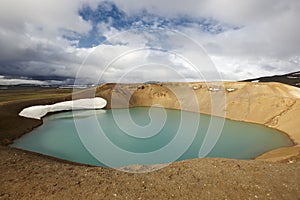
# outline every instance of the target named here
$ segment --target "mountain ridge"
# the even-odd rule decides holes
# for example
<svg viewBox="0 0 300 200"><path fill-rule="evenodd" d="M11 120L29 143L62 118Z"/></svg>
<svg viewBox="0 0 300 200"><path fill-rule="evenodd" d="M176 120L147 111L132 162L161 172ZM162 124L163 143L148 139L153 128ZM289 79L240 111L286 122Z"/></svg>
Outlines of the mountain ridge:
<svg viewBox="0 0 300 200"><path fill-rule="evenodd" d="M296 87L300 87L300 71L296 71L298 72L294 72L286 74L281 75L267 76L250 79L243 80L240 82L277 82L287 84Z"/></svg>

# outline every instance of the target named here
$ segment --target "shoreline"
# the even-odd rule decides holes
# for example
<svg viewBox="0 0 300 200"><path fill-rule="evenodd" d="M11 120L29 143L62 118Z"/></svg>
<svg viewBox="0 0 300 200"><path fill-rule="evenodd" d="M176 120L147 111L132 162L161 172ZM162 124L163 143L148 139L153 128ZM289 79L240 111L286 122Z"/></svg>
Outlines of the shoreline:
<svg viewBox="0 0 300 200"><path fill-rule="evenodd" d="M0 197L6 199L55 199L59 198L70 199L75 196L79 199L179 199L185 197L189 199L199 199L199 197L206 199L258 199L296 199L300 196L298 171L300 170L300 156L274 163L262 161L250 160L239 160L215 158L206 158L186 160L173 163L159 170L147 173L139 173L143 168L138 167L131 173L108 168L78 165L64 162L57 161L52 158L46 157L16 149L5 147L0 145L0 170L4 173L0 173Z"/></svg>
<svg viewBox="0 0 300 200"><path fill-rule="evenodd" d="M268 151L262 153L257 156L250 159L240 159L243 160L256 160L260 158L260 157L264 157L268 155L268 154L278 150L282 148L288 148L299 147L299 151L300 149L300 145L295 142L290 136L289 134L281 130L264 125L266 124L261 124L257 122L247 121L240 120L236 120L229 118L224 118L226 119L234 121L248 123L257 125L264 126L268 128L273 129L280 132L282 134L286 135L290 139L293 144L292 146L282 147L276 148L272 150ZM43 125L44 121L43 122L43 118L51 115L63 112L69 112L67 111L59 111L55 112L51 112L41 118L42 123L36 127L35 126L32 130L21 135L19 138L35 129ZM68 162L80 164L89 166L91 166L87 164L74 162L58 158L54 157L53 158L61 162L67 161ZM218 117L222 118L223 117L212 115L205 113L193 112L196 113L197 113L209 116ZM33 153L48 157L52 157L48 155L42 154L35 152L33 152ZM282 160L288 158L289 156L281 159L280 158L277 160ZM24 150L14 147L9 147L12 148L18 149L20 150ZM226 159L230 159L235 160L237 159L227 158L223 158ZM130 166L123 166L120 168L128 167ZM267 159L260 159L263 160L267 160L270 158L265 158ZM153 165L157 165L155 164L150 164L149 167ZM32 151L25 150L23 151L30 152ZM190 111L189 111L181 110L187 112L192 112ZM106 110L110 110L108 109L103 109ZM172 109L175 110L179 110L177 109ZM218 158L222 158L220 157L215 157ZM174 161L177 162L181 162L179 161ZM14 140L18 139L18 138L14 139ZM133 108L135 107L130 107ZM295 155L290 155L293 156ZM139 165L141 164L136 164Z"/></svg>
<svg viewBox="0 0 300 200"><path fill-rule="evenodd" d="M290 139L293 144L292 146L288 146L276 148L269 151L264 152L260 154L259 155L249 159L236 159L232 158L214 157L213 158L219 159L240 160L256 160L260 158L260 157L264 157L268 155L270 153L274 151L277 151L282 148L291 148L295 147L300 150L300 145L296 144L290 137L290 135L280 130L270 127L266 126L266 125L255 122L244 121L240 120L234 120L229 118L225 118L226 120L230 120L240 122L249 123L251 124L263 126L268 128L273 129L285 135ZM52 158L60 162L64 162L88 166L98 167L102 167L104 166L99 166L91 165L83 163L76 162L63 159L54 157L36 152L32 152L32 153L47 157L51 159ZM44 124L44 120L43 118L59 113L64 112L73 112L69 110L64 110L66 111L62 111L50 112L44 116L40 119L42 121L41 125L38 126L33 129L35 129ZM151 164L149 165L133 164L139 166L143 166L151 168L151 167L156 165L160 165L160 164ZM296 156L297 154L295 155L291 155L287 157L281 158L275 158L276 161L278 161L286 159L293 156ZM223 118L219 116L214 116L209 114L203 113L194 112L194 113L201 114L209 116L218 117ZM23 151L29 152L30 153L31 151L9 146L11 148L17 149ZM128 166L123 166L119 168L129 168L132 166L130 165ZM270 158L265 158L267 159L261 159L259 160L265 161L269 159ZM21 137L26 134L31 132L32 130L30 132L24 133ZM173 161L175 162L179 162L183 160L178 160L180 161ZM187 112L192 112L190 111L184 111ZM103 109L106 110L110 110L108 109ZM179 110L177 109L172 109L175 110ZM134 108L136 107L132 107L130 108ZM206 158L208 157L204 157L202 158ZM166 164L162 164L161 165L165 165ZM103 167L106 168L108 167Z"/></svg>
<svg viewBox="0 0 300 200"><path fill-rule="evenodd" d="M239 160L219 158L199 158L175 162L159 170L153 171L146 173L139 173L145 170L145 166L131 166L131 173L109 168L97 167L74 163L27 151L0 145L0 198L7 199L70 199L75 196L79 199L178 199L186 198L191 199L233 199L296 199L300 196L299 184L300 158L300 147L289 149L277 149L271 157L280 159L272 160L268 158L251 160ZM63 97L49 99L20 101L7 104L3 107L0 100L0 142L6 137L13 138L19 137L33 128L41 124L41 120L33 120L20 117L18 115L22 108L39 104L49 104L72 99L72 94L68 93ZM84 98L97 96L105 98L110 96L114 85L110 84L91 89L90 92L76 93L75 98ZM152 98L156 101L155 94L138 91L133 96L129 106L142 103L153 103L142 100ZM163 86L152 86L153 92L164 91ZM298 118L288 116L292 122L297 122ZM127 93L118 93L116 97L124 97ZM123 102L118 102L120 107L124 106ZM130 87L129 90L136 90L136 87ZM174 105L170 100L167 106ZM128 88L124 84L125 92ZM59 92L55 90L53 94ZM300 127L297 123L296 128Z"/></svg>
<svg viewBox="0 0 300 200"><path fill-rule="evenodd" d="M63 101L67 101L71 99L75 99L91 97L93 93L98 97L104 97L108 95L102 92L107 90L106 87L109 87L109 93L112 94L112 90L114 90L114 84L106 84L96 88L92 88L88 90L70 95L63 97L48 99L22 100L18 101L1 103L0 106L1 108L6 106L10 107L11 106L16 106L21 105L18 109L19 111L29 106L26 105L34 106L35 105L42 105L60 102ZM224 116L213 115L208 112L192 111L188 108L189 109L180 109L174 106L167 106L164 108L179 110L181 110L219 117L223 117L230 120L256 124L265 126L276 130L282 132L280 133L285 134L292 140L293 146L287 148L299 147L299 141L293 137L294 135L285 130L283 130L277 127L272 126L269 124L264 123L247 119L236 119L236 117L232 117L228 115ZM25 122L26 120L26 125L15 133L16 134L11 134L9 138L3 138L3 134L0 135L0 137L2 144L7 145L11 143L16 139L27 133L31 132L35 128L43 124L43 119L37 121L32 119L28 119L20 118ZM134 86L137 91L141 85L149 87L157 86L159 84L123 84L121 87ZM262 154L252 159L255 159L263 158L267 157L266 160L268 160L268 154L279 149L275 149L270 151L262 153ZM204 84L202 83L170 83L173 84L185 85L194 84ZM132 104L128 107L137 107L141 106L148 107L147 105L140 105L138 101L137 105ZM108 105L104 108L108 109L112 108L110 104L112 99L108 98ZM171 84L169 83L162 83L158 86L162 87L163 84ZM285 158L290 155L284 155L281 157ZM117 105L121 108L125 106L122 105ZM21 116L13 116L19 118ZM14 114L19 115L19 112ZM236 83L240 85L242 83ZM265 85L266 83L262 84Z"/></svg>

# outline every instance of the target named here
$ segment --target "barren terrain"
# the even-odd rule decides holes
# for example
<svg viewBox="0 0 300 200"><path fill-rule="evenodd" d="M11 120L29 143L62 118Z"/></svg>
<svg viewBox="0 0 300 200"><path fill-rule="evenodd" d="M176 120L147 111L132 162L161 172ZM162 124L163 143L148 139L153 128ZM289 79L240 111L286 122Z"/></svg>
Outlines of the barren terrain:
<svg viewBox="0 0 300 200"><path fill-rule="evenodd" d="M46 96L41 95L46 91L35 91L34 94L22 96L22 91L12 92L17 98L7 95L7 91L0 91L0 138L2 145L0 149L0 198L7 199L55 199L59 198L92 199L208 199L299 199L300 195L299 183L300 179L300 163L299 148L300 134L299 119L300 111L299 88L277 83L244 83L225 83L221 85L217 83L173 83L151 84L125 84L119 85L109 84L83 91L76 92L73 98L99 96L108 100L107 108L160 105L168 108L179 109L221 116L236 120L262 124L280 130L289 135L294 142L296 146L276 150L264 154L255 160L234 160L217 158L213 159L206 158L189 160L173 163L162 169L148 173L127 173L112 169L82 165L4 146L43 123L39 120L27 119L17 115L24 108L32 105L53 103L72 99L71 91L48 90ZM211 96L217 97L218 108L216 112L211 113L212 103ZM198 110L194 110L195 106L190 95L191 90L195 93ZM134 166L137 172L147 166ZM225 93L226 101L219 100Z"/></svg>

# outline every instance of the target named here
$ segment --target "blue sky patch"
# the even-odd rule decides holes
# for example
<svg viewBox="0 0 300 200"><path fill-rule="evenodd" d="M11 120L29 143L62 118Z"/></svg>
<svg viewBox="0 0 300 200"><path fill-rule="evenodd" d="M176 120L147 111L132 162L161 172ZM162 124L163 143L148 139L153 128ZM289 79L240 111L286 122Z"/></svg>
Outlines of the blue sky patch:
<svg viewBox="0 0 300 200"><path fill-rule="evenodd" d="M88 6L84 6L80 11L79 9L79 14L83 19L92 23L93 28L87 36L81 36L79 42L78 47L89 47L96 46L106 40L105 36L98 30L97 25L100 23L105 23L108 27L112 27L118 30L139 29L158 28L166 28L172 30L180 30L180 28L186 28L196 26L202 31L209 34L219 34L229 30L234 30L239 29L239 27L226 24L224 24L216 20L209 18L193 18L189 16L179 16L175 18L168 18L157 15L144 10L134 15L130 16L123 11L118 8L114 3L110 2L102 2L94 10Z"/></svg>

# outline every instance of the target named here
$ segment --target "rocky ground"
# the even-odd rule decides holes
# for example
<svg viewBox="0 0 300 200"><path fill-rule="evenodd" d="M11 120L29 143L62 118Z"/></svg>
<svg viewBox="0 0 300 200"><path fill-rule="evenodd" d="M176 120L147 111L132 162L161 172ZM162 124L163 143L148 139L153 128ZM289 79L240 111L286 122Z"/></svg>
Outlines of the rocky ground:
<svg viewBox="0 0 300 200"><path fill-rule="evenodd" d="M289 159L279 162L251 161L221 159L196 159L178 162L156 171L147 173L128 173L112 169L97 167L87 166L64 162L51 158L6 147L0 146L0 199L7 199L119 199L300 199L300 156L293 157Z"/></svg>
<svg viewBox="0 0 300 200"><path fill-rule="evenodd" d="M82 165L4 146L43 123L41 121L19 117L18 113L25 107L38 104L48 104L71 99L70 91L54 91L42 91L43 95L39 95L41 91L35 91L29 94L12 92L13 97L5 92L0 92L0 140L2 144L0 148L0 199L300 199L300 162L299 147L292 147L292 154L290 154L291 148L280 149L273 152L270 156L263 155L260 160L235 160L216 158L194 159L173 163L159 170L146 173L130 173L112 169ZM249 112L244 119L256 119L253 114L258 114L259 105L266 105L259 111L270 117L278 127L291 131L296 140L299 136L299 126L297 122L299 110L299 99L291 96L285 86L278 85L274 87L269 85L262 85L261 91L252 89L253 87L260 88L255 84L241 83L237 84L227 84L227 87L234 88L236 92L230 92L228 96L229 115L238 117L246 107ZM131 94L129 90L135 91L130 101L130 107L142 103L150 104L155 101L165 103L168 107L177 105L168 90L159 84L153 86L149 85L136 87L126 85L117 95L121 99ZM78 93L77 98L86 97L95 94L108 98L111 94L112 85L107 85L90 92ZM196 89L199 96L204 97L209 88L197 83L190 85ZM148 167L142 166L134 166L134 170L138 172ZM240 113L233 112L238 106ZM272 116L273 111L279 111L280 116L276 113ZM145 102L148 97L153 98ZM122 106L122 100L118 104ZM242 90L246 91L243 96ZM265 160L277 161L271 162Z"/></svg>

